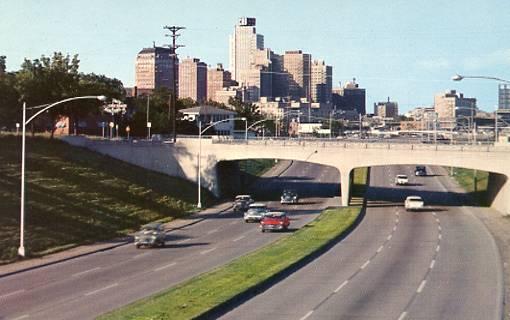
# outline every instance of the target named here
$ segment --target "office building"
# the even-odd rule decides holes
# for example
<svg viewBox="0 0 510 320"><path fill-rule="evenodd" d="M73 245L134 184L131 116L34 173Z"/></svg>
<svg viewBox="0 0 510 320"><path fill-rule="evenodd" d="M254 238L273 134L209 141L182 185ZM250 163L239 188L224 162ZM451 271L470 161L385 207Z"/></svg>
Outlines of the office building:
<svg viewBox="0 0 510 320"><path fill-rule="evenodd" d="M172 91L174 78L173 77L174 56L170 48L156 47L155 45L151 48L143 48L137 55L135 65L135 80L136 94L139 95L150 94L154 89L163 87ZM178 70L176 70L176 77L178 80ZM179 63L175 61L176 65Z"/></svg>
<svg viewBox="0 0 510 320"><path fill-rule="evenodd" d="M256 51L264 48L264 41L263 36L256 33L256 19L254 18L243 17L239 19L238 23L235 27L234 33L230 36L229 41L230 46L229 55L230 64L229 68L232 73L232 78L237 81L240 85L244 85L247 79L244 77L248 76L248 72L254 63Z"/></svg>
<svg viewBox="0 0 510 320"><path fill-rule="evenodd" d="M306 98L310 101L310 84L311 62L311 55L304 53L300 50L293 51L286 51L284 55L284 69L289 75L289 96L293 99Z"/></svg>
<svg viewBox="0 0 510 320"><path fill-rule="evenodd" d="M284 56L279 54L273 53L271 57L272 71L272 93L273 97L289 97L289 75L285 72L284 67Z"/></svg>
<svg viewBox="0 0 510 320"><path fill-rule="evenodd" d="M374 103L374 115L378 116L382 118L390 118L397 119L398 117L398 104L399 103L390 101L390 100L389 96L387 102L382 102Z"/></svg>
<svg viewBox="0 0 510 320"><path fill-rule="evenodd" d="M216 92L221 91L225 88L230 86L234 84L231 78L231 72L224 70L222 64L217 64L217 67L213 68L209 68L207 72L207 100L217 101Z"/></svg>
<svg viewBox="0 0 510 320"><path fill-rule="evenodd" d="M355 110L357 114L366 115L366 89L360 88L354 77L353 80L348 82L342 87L333 89L332 98L332 102L336 109L341 110L350 111Z"/></svg>
<svg viewBox="0 0 510 320"><path fill-rule="evenodd" d="M314 60L311 66L311 75L310 79L311 87L311 100L314 102L319 102L326 103L331 102L332 88L332 66L327 66L323 60Z"/></svg>
<svg viewBox="0 0 510 320"><path fill-rule="evenodd" d="M182 60L179 66L179 98L190 98L196 101L202 102L206 100L207 96L207 65L196 58L187 58Z"/></svg>
<svg viewBox="0 0 510 320"><path fill-rule="evenodd" d="M439 119L441 120L458 118L459 117L472 117L476 112L476 98L465 98L463 93L457 93L456 90L451 90L444 93L438 94L434 97L434 109L437 114Z"/></svg>
<svg viewBox="0 0 510 320"><path fill-rule="evenodd" d="M499 95L497 96L499 97L498 102L498 109L501 110L510 110L510 85L508 84L500 84L498 90Z"/></svg>

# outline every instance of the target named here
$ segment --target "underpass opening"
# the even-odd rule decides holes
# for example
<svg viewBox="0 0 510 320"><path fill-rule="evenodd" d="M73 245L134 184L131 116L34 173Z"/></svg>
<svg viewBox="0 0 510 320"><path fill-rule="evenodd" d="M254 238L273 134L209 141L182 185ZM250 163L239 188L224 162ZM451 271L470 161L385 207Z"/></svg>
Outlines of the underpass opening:
<svg viewBox="0 0 510 320"><path fill-rule="evenodd" d="M338 197L340 194L340 173L337 168L304 161L277 159L242 159L244 160L221 161L217 163L217 174L220 193L222 198L231 198L238 194L246 193L251 195L258 200L279 200L284 190L295 190L301 199L319 197L323 198L332 197Z"/></svg>

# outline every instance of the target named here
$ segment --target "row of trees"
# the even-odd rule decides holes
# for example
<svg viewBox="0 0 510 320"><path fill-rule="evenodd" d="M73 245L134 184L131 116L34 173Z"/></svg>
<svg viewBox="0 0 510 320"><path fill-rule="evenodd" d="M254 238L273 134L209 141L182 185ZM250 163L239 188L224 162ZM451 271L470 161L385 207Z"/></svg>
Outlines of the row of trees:
<svg viewBox="0 0 510 320"><path fill-rule="evenodd" d="M149 119L152 125L152 133L168 133L172 132L171 109L171 92L165 88L156 89L150 96L125 98L125 90L120 80L92 73L83 73L79 71L80 61L77 55L71 56L56 52L49 57L43 55L39 58L33 60L25 59L19 70L12 72L6 72L6 56L0 56L0 129L14 129L16 122L21 123L22 111L21 106L24 101L30 107L55 102L70 97L90 95L101 95L125 101L128 106L128 113L124 115L117 115L115 121L123 130L129 125L133 136L145 136L147 132L146 124L147 120L147 106L149 102ZM36 129L49 129L53 132L56 120L61 116L69 116L71 123L90 116L102 117L107 121L111 121L111 116L102 114L101 104L97 101L91 100L77 100L49 110L45 124ZM231 100L229 108L222 104L210 101L206 104L221 108L229 109L237 112L239 117L246 117L250 123L260 120L261 116L257 107L250 103L246 103L236 100ZM177 119L176 131L181 134L196 134L198 130L195 124L185 120ZM178 99L176 107L178 110L198 105L195 101L188 99Z"/></svg>

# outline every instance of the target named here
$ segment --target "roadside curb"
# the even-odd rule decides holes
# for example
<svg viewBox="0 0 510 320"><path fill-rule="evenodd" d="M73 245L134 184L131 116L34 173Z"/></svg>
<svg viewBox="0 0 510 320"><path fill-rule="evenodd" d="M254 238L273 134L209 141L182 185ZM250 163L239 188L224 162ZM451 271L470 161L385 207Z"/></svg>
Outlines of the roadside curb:
<svg viewBox="0 0 510 320"><path fill-rule="evenodd" d="M127 236L113 241L116 241L116 243L102 247L93 249L81 253L71 254L54 260L37 263L33 265L25 267L21 267L18 269L12 268L15 270L0 273L0 279L17 274L41 268L75 259L94 254L114 249L128 244L134 241L132 236ZM170 231L179 230L186 227L197 224L209 218L207 217L200 217L200 215L204 215L207 210L213 210L214 207L203 210L204 213L196 213L188 217L193 221L165 230L165 233ZM219 204L217 209L216 214L221 214L228 210L231 206L229 202ZM13 263L19 263L25 261L30 261L31 259L27 260L23 260ZM44 259L44 256L39 258L31 258L34 259ZM174 222L183 219L181 218L177 218ZM221 208L227 204L229 205L224 208ZM65 254L65 251L60 252ZM9 264L4 265L9 267Z"/></svg>
<svg viewBox="0 0 510 320"><path fill-rule="evenodd" d="M208 319L216 319L239 306L257 295L265 291L294 273L326 252L348 236L361 222L365 215L366 207L365 202L358 215L351 225L341 233L314 251L307 255L280 271L259 283L253 286L206 311L193 319L205 320ZM331 209L336 207L331 206L324 209L325 210Z"/></svg>

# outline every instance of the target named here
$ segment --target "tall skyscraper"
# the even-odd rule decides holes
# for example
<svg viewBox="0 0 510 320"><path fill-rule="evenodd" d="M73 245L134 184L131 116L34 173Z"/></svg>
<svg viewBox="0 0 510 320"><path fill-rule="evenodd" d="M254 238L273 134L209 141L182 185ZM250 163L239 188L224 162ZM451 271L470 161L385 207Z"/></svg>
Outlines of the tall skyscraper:
<svg viewBox="0 0 510 320"><path fill-rule="evenodd" d="M269 49L258 49L253 56L253 62L248 70L241 73L241 77L245 80L244 84L248 91L249 99L252 101L257 101L261 97L272 97L272 63L271 59L273 52Z"/></svg>
<svg viewBox="0 0 510 320"><path fill-rule="evenodd" d="M498 109L500 110L504 109L505 110L510 110L510 85L506 84L500 84L498 90L499 95L498 104Z"/></svg>
<svg viewBox="0 0 510 320"><path fill-rule="evenodd" d="M209 68L207 72L207 100L217 101L216 92L220 91L224 88L228 87L233 84L231 78L231 72L224 70L222 64L218 64L216 68Z"/></svg>
<svg viewBox="0 0 510 320"><path fill-rule="evenodd" d="M280 54L273 53L271 57L272 73L272 93L273 97L285 97L289 96L289 75L284 70L284 60L283 55L278 55Z"/></svg>
<svg viewBox="0 0 510 320"><path fill-rule="evenodd" d="M310 85L311 63L311 55L304 53L300 50L293 51L286 51L284 55L284 69L289 75L289 94L292 99L306 98L310 99Z"/></svg>
<svg viewBox="0 0 510 320"><path fill-rule="evenodd" d="M232 77L241 85L245 84L251 67L254 63L256 51L264 48L264 41L263 36L256 33L256 18L241 17L235 27L234 33L229 37L230 51L229 57L230 61L230 70L232 73Z"/></svg>
<svg viewBox="0 0 510 320"><path fill-rule="evenodd" d="M169 48L157 47L155 45L151 48L143 48L137 55L135 65L135 85L137 88L137 94L147 94L158 88L163 87L167 88L171 91L173 91L173 62L174 56Z"/></svg>
<svg viewBox="0 0 510 320"><path fill-rule="evenodd" d="M323 60L314 60L311 66L311 76L310 80L311 84L311 98L312 102L331 102L332 88L332 66L327 66Z"/></svg>
<svg viewBox="0 0 510 320"><path fill-rule="evenodd" d="M399 103L390 101L390 100L389 96L387 102L382 102L374 103L374 114L381 117L386 118L392 118L396 119L398 116L398 104Z"/></svg>
<svg viewBox="0 0 510 320"><path fill-rule="evenodd" d="M434 109L437 114L439 119L451 119L456 118L460 116L465 116L469 117L476 113L476 98L465 98L463 93L457 93L456 90L450 90L450 91L436 95L434 99Z"/></svg>
<svg viewBox="0 0 510 320"><path fill-rule="evenodd" d="M179 98L190 98L196 101L202 102L206 100L207 96L207 65L196 58L187 58L182 60L179 66Z"/></svg>

